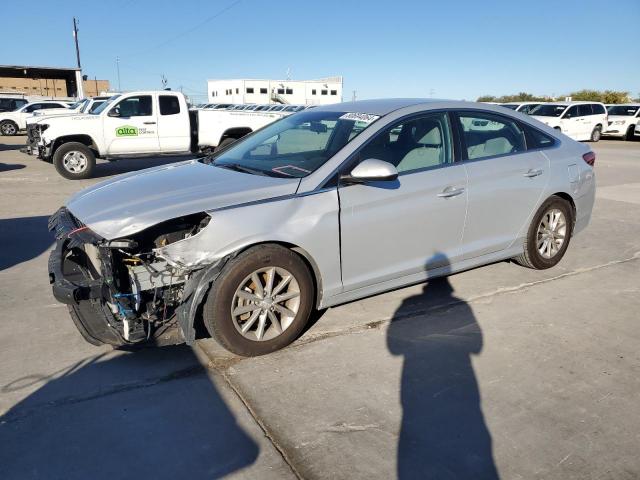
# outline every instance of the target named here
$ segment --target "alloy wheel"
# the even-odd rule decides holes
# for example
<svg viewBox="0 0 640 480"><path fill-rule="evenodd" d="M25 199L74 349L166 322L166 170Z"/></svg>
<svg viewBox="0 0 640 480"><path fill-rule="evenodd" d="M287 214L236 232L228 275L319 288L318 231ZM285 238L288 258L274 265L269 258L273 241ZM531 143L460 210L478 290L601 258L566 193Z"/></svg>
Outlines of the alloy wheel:
<svg viewBox="0 0 640 480"><path fill-rule="evenodd" d="M281 267L269 266L257 270L249 275L241 282L234 295L231 306L231 315L234 326L241 335L249 340L258 341L270 340L282 334L293 322L300 307L300 288L297 280L290 272Z"/></svg>
<svg viewBox="0 0 640 480"><path fill-rule="evenodd" d="M83 172L87 168L88 162L87 158L82 152L76 151L70 151L64 155L62 162L65 169L70 172L76 174Z"/></svg>
<svg viewBox="0 0 640 480"><path fill-rule="evenodd" d="M2 125L2 132L4 135L8 135L10 136L15 134L16 133L16 129L14 124L8 122Z"/></svg>
<svg viewBox="0 0 640 480"><path fill-rule="evenodd" d="M551 259L561 250L564 243L567 230L567 224L565 214L560 210L555 208L549 210L543 215L537 230L536 245L541 256L547 259Z"/></svg>

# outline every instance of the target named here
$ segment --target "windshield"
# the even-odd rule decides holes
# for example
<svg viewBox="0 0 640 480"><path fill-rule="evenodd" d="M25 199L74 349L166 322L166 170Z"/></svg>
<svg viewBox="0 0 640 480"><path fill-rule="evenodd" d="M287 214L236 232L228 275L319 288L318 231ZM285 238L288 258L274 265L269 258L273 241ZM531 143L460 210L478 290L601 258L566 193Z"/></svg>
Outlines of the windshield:
<svg viewBox="0 0 640 480"><path fill-rule="evenodd" d="M111 105L115 100L121 96L121 95L118 94L111 97L90 113L91 114L95 114L95 115L99 114Z"/></svg>
<svg viewBox="0 0 640 480"><path fill-rule="evenodd" d="M89 101L86 99L79 101L71 104L68 108L71 109L82 109L83 106Z"/></svg>
<svg viewBox="0 0 640 480"><path fill-rule="evenodd" d="M271 124L240 141L235 145L206 160L216 166L259 175L282 177L305 177L316 170L379 117L374 115L340 112L306 111L283 118Z"/></svg>
<svg viewBox="0 0 640 480"><path fill-rule="evenodd" d="M510 109L515 110L517 109L519 105L517 104L500 104L500 106Z"/></svg>
<svg viewBox="0 0 640 480"><path fill-rule="evenodd" d="M541 104L536 107L529 112L530 115L537 116L560 117L567 107L567 105L559 105L545 104Z"/></svg>
<svg viewBox="0 0 640 480"><path fill-rule="evenodd" d="M640 106L613 105L608 107L608 115L629 116L633 116L637 113Z"/></svg>

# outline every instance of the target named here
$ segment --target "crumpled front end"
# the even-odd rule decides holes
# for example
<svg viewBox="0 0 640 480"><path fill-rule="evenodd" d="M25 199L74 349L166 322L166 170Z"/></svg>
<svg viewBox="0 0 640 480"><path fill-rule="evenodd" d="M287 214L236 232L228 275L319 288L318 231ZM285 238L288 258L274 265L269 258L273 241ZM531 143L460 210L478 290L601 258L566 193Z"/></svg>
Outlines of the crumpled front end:
<svg viewBox="0 0 640 480"><path fill-rule="evenodd" d="M49 258L49 279L56 299L68 305L72 319L85 339L92 344L109 344L118 346L150 342L158 345L191 342L196 338L192 320L197 306L194 301L204 295L202 281L206 272L217 271L211 264L197 270L184 268L168 262L154 252L159 248L193 235L206 226L210 218L206 213L185 216L156 225L128 238L106 240L93 232L63 207L49 219L49 228L56 236L56 245Z"/></svg>
<svg viewBox="0 0 640 480"><path fill-rule="evenodd" d="M48 127L48 125L35 122L27 123L26 133L27 131L27 141L25 149L23 151L28 154L37 156L39 159L48 160L52 157L51 147L51 143L44 140L42 134Z"/></svg>

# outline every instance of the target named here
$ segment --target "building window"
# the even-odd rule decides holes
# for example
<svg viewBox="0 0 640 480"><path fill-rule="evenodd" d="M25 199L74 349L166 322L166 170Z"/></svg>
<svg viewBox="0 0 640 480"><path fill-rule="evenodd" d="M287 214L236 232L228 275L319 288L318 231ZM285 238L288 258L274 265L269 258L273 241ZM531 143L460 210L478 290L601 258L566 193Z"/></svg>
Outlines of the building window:
<svg viewBox="0 0 640 480"><path fill-rule="evenodd" d="M246 91L247 94L253 94L254 92L254 88L247 88Z"/></svg>
<svg viewBox="0 0 640 480"><path fill-rule="evenodd" d="M266 88L260 88L260 94L266 94L268 93L268 89Z"/></svg>
<svg viewBox="0 0 640 480"><path fill-rule="evenodd" d="M278 90L277 88L277 93L279 94L283 94L285 93L285 89L283 88L279 88Z"/></svg>
<svg viewBox="0 0 640 480"><path fill-rule="evenodd" d="M236 88L236 94L239 94L239 88Z"/></svg>
<svg viewBox="0 0 640 480"><path fill-rule="evenodd" d="M316 95L316 89L312 89L312 95Z"/></svg>
<svg viewBox="0 0 640 480"><path fill-rule="evenodd" d="M328 91L327 93L327 90L321 90L321 95L327 95Z"/></svg>
<svg viewBox="0 0 640 480"><path fill-rule="evenodd" d="M286 90L286 94L290 95L293 94L293 90L291 88L287 88Z"/></svg>
<svg viewBox="0 0 640 480"><path fill-rule="evenodd" d="M330 93L332 95L337 95L337 90L331 90Z"/></svg>

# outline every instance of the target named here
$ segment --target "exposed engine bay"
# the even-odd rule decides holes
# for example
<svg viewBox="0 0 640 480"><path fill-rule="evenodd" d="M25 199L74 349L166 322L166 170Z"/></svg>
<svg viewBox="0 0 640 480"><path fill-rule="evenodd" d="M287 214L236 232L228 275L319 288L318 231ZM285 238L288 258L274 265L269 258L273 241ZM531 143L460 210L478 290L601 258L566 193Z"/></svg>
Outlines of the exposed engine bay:
<svg viewBox="0 0 640 480"><path fill-rule="evenodd" d="M63 207L49 219L49 229L55 233L57 243L49 261L49 275L55 298L68 305L74 322L87 341L94 344L126 345L152 341L157 344L190 343L194 340L193 319L196 297L203 296L206 285L200 282L212 265L187 266L178 264L162 256L162 248L195 235L208 225L211 216L204 212L180 217L155 225L127 238L105 240L90 230Z"/></svg>

